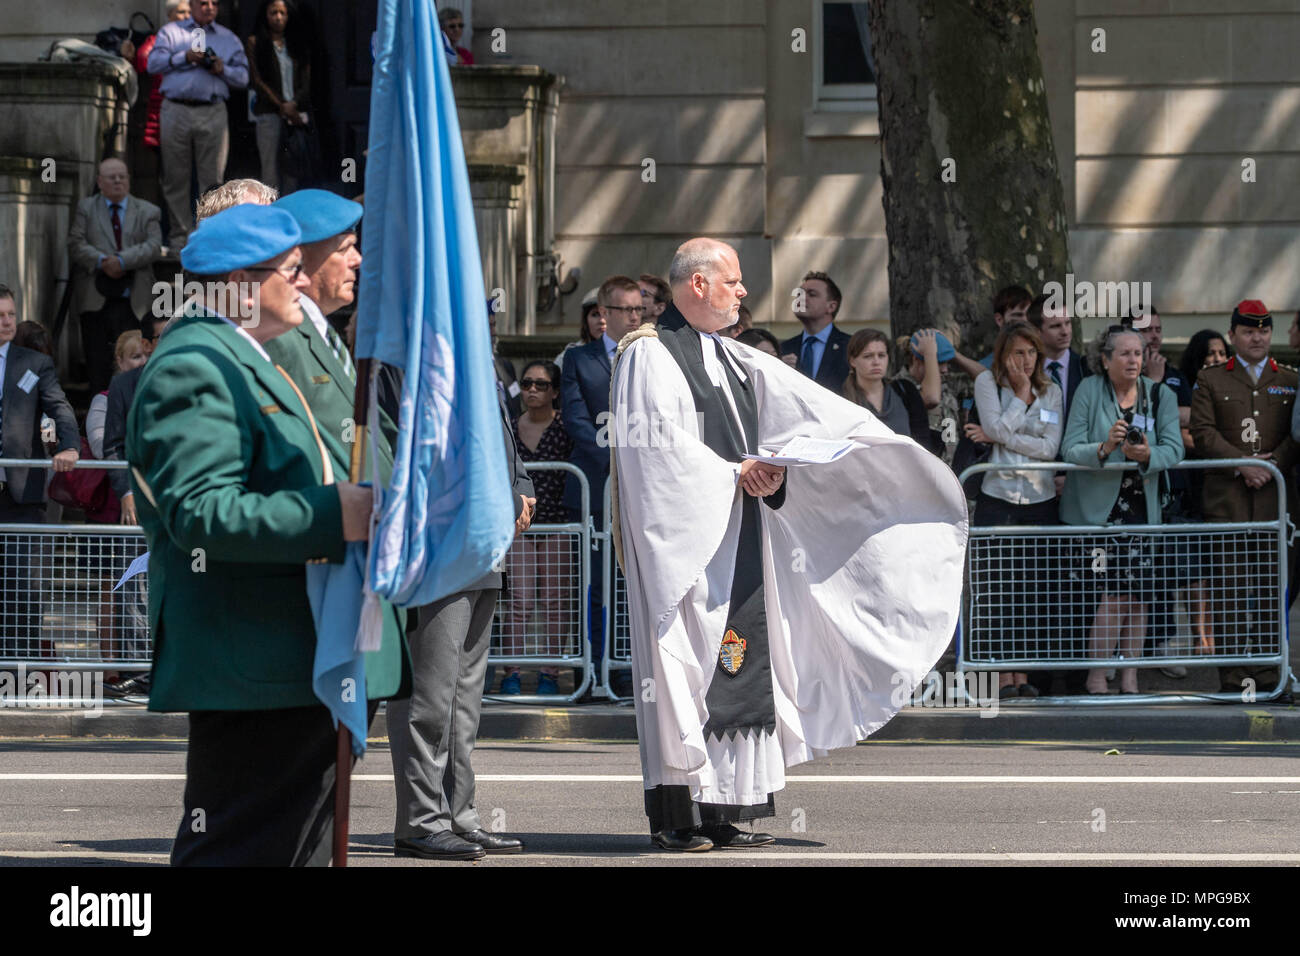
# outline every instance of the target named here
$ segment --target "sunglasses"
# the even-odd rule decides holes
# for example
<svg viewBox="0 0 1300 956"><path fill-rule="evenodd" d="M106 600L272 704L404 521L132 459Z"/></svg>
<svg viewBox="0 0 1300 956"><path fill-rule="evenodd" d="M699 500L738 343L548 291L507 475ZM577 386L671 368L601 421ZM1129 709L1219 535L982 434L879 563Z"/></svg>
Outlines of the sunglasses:
<svg viewBox="0 0 1300 956"><path fill-rule="evenodd" d="M520 380L519 384L522 390L530 390L534 389L543 390L553 387L552 381L545 379L534 379L527 378Z"/></svg>

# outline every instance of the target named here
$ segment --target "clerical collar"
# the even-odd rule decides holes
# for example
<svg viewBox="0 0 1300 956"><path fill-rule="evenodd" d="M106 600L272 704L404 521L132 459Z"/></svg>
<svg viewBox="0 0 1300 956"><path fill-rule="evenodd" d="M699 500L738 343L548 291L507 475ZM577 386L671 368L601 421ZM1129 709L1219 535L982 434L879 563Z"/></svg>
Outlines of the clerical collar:
<svg viewBox="0 0 1300 956"><path fill-rule="evenodd" d="M719 351L726 355L726 348L721 339L716 333L707 333L696 330L700 338L703 362L711 383L716 387L729 388L726 382L726 376L719 357ZM728 356L725 360L740 382L746 381L746 373L732 357Z"/></svg>

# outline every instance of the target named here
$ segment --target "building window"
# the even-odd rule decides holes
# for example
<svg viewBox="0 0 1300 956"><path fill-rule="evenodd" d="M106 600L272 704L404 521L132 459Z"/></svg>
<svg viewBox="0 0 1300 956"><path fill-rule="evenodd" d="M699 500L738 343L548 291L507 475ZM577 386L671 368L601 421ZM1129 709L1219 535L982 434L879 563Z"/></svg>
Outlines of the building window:
<svg viewBox="0 0 1300 956"><path fill-rule="evenodd" d="M877 108L875 76L870 54L867 4L814 0L815 48L818 59L814 72L814 99L816 110L875 112Z"/></svg>

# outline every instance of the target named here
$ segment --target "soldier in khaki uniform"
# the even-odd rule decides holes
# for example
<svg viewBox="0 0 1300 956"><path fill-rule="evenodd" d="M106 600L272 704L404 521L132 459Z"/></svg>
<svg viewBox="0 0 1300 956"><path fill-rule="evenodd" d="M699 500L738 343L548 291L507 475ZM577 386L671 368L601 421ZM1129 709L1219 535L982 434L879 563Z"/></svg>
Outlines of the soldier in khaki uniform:
<svg viewBox="0 0 1300 956"><path fill-rule="evenodd" d="M1284 475L1290 475L1300 449L1289 433L1297 388L1297 372L1268 358L1273 322L1263 302L1245 299L1233 310L1230 339L1236 355L1224 365L1201 370L1194 390L1189 425L1199 458L1257 458L1271 460ZM1209 572L1220 594L1216 627L1218 652L1243 651L1269 633L1280 611L1275 601L1265 600L1271 566L1240 562L1227 554L1221 567ZM1203 501L1206 522L1275 521L1277 515L1277 491L1270 471L1248 467L1205 472ZM1239 692L1243 678L1253 677L1259 692L1267 691L1277 683L1277 670L1270 667L1220 669L1223 691ZM1295 488L1286 488L1287 510L1295 511Z"/></svg>

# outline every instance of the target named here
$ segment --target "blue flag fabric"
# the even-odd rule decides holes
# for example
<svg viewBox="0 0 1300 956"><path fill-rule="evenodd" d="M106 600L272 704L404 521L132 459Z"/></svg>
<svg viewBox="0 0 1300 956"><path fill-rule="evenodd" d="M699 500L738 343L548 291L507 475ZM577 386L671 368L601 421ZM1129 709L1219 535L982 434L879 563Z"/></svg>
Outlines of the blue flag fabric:
<svg viewBox="0 0 1300 956"><path fill-rule="evenodd" d="M314 693L330 712L337 727L340 722L351 732L352 752L359 757L364 754L368 727L364 656L355 649L355 637L361 614L366 557L365 544L351 543L347 548L344 564L307 564L307 590L317 628L318 637L313 665L312 684Z"/></svg>
<svg viewBox="0 0 1300 956"><path fill-rule="evenodd" d="M392 480L382 494L369 554L369 584L375 593L399 606L420 606L461 590L491 570L508 549L514 532L514 510L507 474L488 324L483 312L485 293L466 161L442 37L433 0L380 0L369 130L362 277L356 332L356 354L405 369Z"/></svg>

